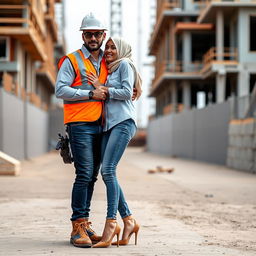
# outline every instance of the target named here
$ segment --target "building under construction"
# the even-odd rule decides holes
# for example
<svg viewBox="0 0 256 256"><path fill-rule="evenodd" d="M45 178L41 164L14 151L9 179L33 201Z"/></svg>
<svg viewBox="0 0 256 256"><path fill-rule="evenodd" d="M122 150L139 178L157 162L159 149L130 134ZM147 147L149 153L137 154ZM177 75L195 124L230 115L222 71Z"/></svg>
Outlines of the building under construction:
<svg viewBox="0 0 256 256"><path fill-rule="evenodd" d="M233 1L185 0L157 0L156 23L151 36L150 47L150 54L155 56L155 77L152 83L150 96L156 98L156 108L155 115L150 118L148 130L148 150L167 155L187 158L221 164L226 164L231 167L256 173L256 124L255 120L256 78L256 1L244 0Z"/></svg>
<svg viewBox="0 0 256 256"><path fill-rule="evenodd" d="M58 23L62 22L62 0L1 0L0 7L0 150L9 155L19 159L29 158L49 151L49 112L51 105L51 97L54 91L56 72L56 58L60 55L64 55L64 42L62 28L57 28L55 10L58 10Z"/></svg>

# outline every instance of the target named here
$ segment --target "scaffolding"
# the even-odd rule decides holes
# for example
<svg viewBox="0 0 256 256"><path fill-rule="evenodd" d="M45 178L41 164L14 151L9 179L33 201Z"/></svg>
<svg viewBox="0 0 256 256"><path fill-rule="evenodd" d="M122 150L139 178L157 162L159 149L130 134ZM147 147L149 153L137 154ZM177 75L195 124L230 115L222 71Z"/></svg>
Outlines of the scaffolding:
<svg viewBox="0 0 256 256"><path fill-rule="evenodd" d="M110 35L113 36L117 36L121 37L122 35L122 0L111 0L110 5Z"/></svg>

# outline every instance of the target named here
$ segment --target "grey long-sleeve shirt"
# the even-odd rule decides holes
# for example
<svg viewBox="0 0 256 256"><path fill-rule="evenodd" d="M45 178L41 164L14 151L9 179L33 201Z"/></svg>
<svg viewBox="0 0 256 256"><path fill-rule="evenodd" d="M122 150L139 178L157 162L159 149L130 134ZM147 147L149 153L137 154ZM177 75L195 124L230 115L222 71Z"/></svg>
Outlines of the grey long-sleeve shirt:
<svg viewBox="0 0 256 256"><path fill-rule="evenodd" d="M103 131L107 131L117 124L123 121L131 118L136 122L136 113L134 105L132 100L134 80L134 72L132 68L129 63L124 59L120 64L117 70L110 74L107 79L106 86L109 87L109 97L107 101L106 99L105 106L105 115L106 119Z"/></svg>
<svg viewBox="0 0 256 256"><path fill-rule="evenodd" d="M76 76L74 69L69 59L67 58L66 58L63 63L58 73L57 79L56 81L55 94L57 98L60 98L64 100L73 101L80 100L84 100L89 98L88 94L89 90L78 89L74 87L70 87L73 82ZM83 44L81 49L83 54L85 58L89 58L96 70L98 75L99 75L101 61L103 57L103 52L101 49L98 60L97 62Z"/></svg>

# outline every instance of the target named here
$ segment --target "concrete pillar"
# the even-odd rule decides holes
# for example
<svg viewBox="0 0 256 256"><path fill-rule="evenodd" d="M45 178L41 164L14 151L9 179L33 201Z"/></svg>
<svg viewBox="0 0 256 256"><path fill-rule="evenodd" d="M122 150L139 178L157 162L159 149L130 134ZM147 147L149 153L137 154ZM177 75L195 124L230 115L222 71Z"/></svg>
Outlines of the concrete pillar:
<svg viewBox="0 0 256 256"><path fill-rule="evenodd" d="M217 103L220 103L225 101L225 94L226 78L226 74L217 74L216 79L216 83L217 83L216 88L217 98L216 96L217 100Z"/></svg>
<svg viewBox="0 0 256 256"><path fill-rule="evenodd" d="M25 64L27 68L26 72L28 73L26 73L27 79L26 78L27 83L27 90L29 93L32 92L32 77L31 72L32 74L31 59L29 53L27 53L27 57L25 57L25 59L27 63Z"/></svg>
<svg viewBox="0 0 256 256"><path fill-rule="evenodd" d="M175 62L176 60L176 45L175 30L175 23L173 19L170 25L170 60L171 62Z"/></svg>
<svg viewBox="0 0 256 256"><path fill-rule="evenodd" d="M183 91L183 97L182 102L183 100L184 109L190 109L191 103L191 92L190 83L187 81L183 81L182 85Z"/></svg>
<svg viewBox="0 0 256 256"><path fill-rule="evenodd" d="M26 8L25 7L22 11L22 18L27 19L29 19L29 10ZM23 27L27 27L30 25L27 23L23 23L22 25ZM28 1L23 1L26 2ZM23 4L25 4L24 2Z"/></svg>
<svg viewBox="0 0 256 256"><path fill-rule="evenodd" d="M224 19L222 10L219 9L217 12L216 19L216 44L217 50L216 48L217 56L217 60L223 60L224 44Z"/></svg>
<svg viewBox="0 0 256 256"><path fill-rule="evenodd" d="M182 54L183 66L183 72L189 72L191 71L189 67L190 67L191 63L191 33L189 32L184 32L182 36L182 44L183 50Z"/></svg>
<svg viewBox="0 0 256 256"><path fill-rule="evenodd" d="M249 84L249 75L248 71L242 70L241 70L238 75L238 85L237 92L239 99L237 107L237 112L238 118L244 118L249 108L250 103L250 99L249 95L250 91Z"/></svg>
<svg viewBox="0 0 256 256"><path fill-rule="evenodd" d="M177 105L177 86L175 82L172 82L171 86L172 96L172 111L174 112L178 112L176 111Z"/></svg>
<svg viewBox="0 0 256 256"><path fill-rule="evenodd" d="M36 92L36 69L35 64L32 60L30 64L31 68L31 92L37 93Z"/></svg>
<svg viewBox="0 0 256 256"><path fill-rule="evenodd" d="M17 72L17 82L19 85L20 89L19 96L21 95L21 88L22 88L26 87L24 85L24 56L23 52L24 50L22 46L20 41L17 41L17 62L19 63L18 67L19 65L19 72Z"/></svg>
<svg viewBox="0 0 256 256"><path fill-rule="evenodd" d="M230 23L230 36L229 34L230 40L230 47L234 48L237 47L237 31L236 31L237 29L235 23L235 22L233 19Z"/></svg>
<svg viewBox="0 0 256 256"><path fill-rule="evenodd" d="M241 70L238 75L238 87L237 91L238 97L248 96L249 94L249 89L250 91L249 84L249 75L247 71Z"/></svg>

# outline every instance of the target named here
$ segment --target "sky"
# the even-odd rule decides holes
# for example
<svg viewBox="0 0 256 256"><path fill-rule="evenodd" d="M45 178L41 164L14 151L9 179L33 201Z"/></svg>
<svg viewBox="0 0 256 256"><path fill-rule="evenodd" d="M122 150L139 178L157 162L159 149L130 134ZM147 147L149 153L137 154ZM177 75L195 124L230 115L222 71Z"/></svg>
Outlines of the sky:
<svg viewBox="0 0 256 256"><path fill-rule="evenodd" d="M154 112L154 100L148 98L150 82L153 77L153 69L148 64L152 63L153 58L147 56L149 39L151 31L150 22L150 14L152 13L152 9L150 9L150 3L155 0L122 0L122 20L123 26L122 33L122 37L131 44L133 51L133 59L137 67L141 74L143 82L143 93L140 99L135 103L137 111L137 122L139 127L143 128L147 126L148 116ZM108 28L110 25L110 0L65 0L65 35L67 46L67 52L72 52L80 48L82 44L81 32L79 30L83 17L90 12L92 12L103 19ZM139 12L139 3L142 10ZM109 35L107 31L107 39ZM138 24L142 24L139 27Z"/></svg>

